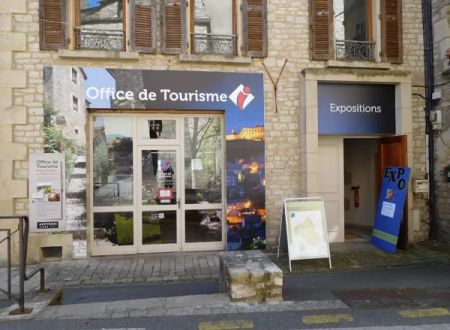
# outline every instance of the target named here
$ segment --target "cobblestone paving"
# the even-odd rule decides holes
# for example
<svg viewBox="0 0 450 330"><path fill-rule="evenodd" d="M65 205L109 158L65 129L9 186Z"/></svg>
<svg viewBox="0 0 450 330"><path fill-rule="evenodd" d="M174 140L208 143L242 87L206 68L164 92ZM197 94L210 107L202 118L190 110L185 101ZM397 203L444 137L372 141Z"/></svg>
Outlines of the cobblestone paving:
<svg viewBox="0 0 450 330"><path fill-rule="evenodd" d="M143 255L104 257L93 257L88 259L42 263L46 273L46 286L56 288L63 286L103 286L115 284L182 281L218 278L219 270L219 261L216 252L200 253L179 253ZM30 294L39 287L39 275L35 275L31 280L25 282L25 291ZM18 268L13 268L12 275L13 294L18 292ZM0 268L0 284L2 288L6 288L6 268ZM36 268L35 264L28 267L27 273ZM0 293L0 301L6 299L6 296Z"/></svg>

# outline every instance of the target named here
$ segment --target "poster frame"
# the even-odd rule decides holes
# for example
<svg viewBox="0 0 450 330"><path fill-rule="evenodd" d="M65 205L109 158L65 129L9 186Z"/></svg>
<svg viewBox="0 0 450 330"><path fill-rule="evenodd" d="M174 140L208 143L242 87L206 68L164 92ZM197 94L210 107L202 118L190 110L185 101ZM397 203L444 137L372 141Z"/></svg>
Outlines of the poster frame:
<svg viewBox="0 0 450 330"><path fill-rule="evenodd" d="M59 153L44 153L40 152L30 154L28 159L29 163L28 173L29 177L28 184L28 188L30 196L29 201L30 232L40 233L45 232L57 232L66 231L67 224L65 216L65 206L66 202L65 191L66 187L65 184L65 158L63 154ZM58 222L58 227L56 228L51 227L47 228L39 228L39 220L36 211L37 207L34 203L32 193L36 188L36 185L39 185L38 176L39 178L39 170L34 164L39 161L45 161L49 163L53 166L57 166L58 175L53 178L53 182L57 182L59 187L59 217L55 217L47 222ZM50 181L49 184L53 184Z"/></svg>
<svg viewBox="0 0 450 330"><path fill-rule="evenodd" d="M282 241L283 237L287 245L288 258L289 262L289 268L292 273L292 260L298 260L319 259L328 258L330 270L332 266L330 250L326 217L325 207L323 198L319 197L306 197L302 198L298 198L288 198L284 199L283 204L283 211L280 223L279 235L278 244L278 251L277 256L279 259ZM292 257L290 253L290 245L293 243L290 240L288 233L288 221L286 220L286 216L289 202L320 202L321 204L320 210L323 232L323 236L325 240L327 250L325 255L320 255L313 257ZM283 222L284 224L284 232L283 229ZM285 235L281 234L284 233Z"/></svg>

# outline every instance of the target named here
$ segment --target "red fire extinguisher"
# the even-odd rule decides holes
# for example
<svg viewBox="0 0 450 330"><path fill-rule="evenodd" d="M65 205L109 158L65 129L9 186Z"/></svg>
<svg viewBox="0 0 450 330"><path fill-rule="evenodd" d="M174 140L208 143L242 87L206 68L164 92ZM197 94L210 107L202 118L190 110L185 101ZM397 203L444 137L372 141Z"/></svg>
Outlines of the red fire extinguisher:
<svg viewBox="0 0 450 330"><path fill-rule="evenodd" d="M360 192L360 187L358 186L352 186L351 189L353 191L354 195L354 206L355 208L359 208L360 204L360 195L359 190Z"/></svg>

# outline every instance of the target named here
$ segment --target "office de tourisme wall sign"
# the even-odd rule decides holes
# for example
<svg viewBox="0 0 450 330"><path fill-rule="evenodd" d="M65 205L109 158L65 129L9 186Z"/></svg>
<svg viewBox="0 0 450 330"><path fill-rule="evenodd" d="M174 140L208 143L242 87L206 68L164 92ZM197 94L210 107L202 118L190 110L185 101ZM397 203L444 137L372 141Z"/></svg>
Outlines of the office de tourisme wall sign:
<svg viewBox="0 0 450 330"><path fill-rule="evenodd" d="M318 83L318 112L319 134L395 134L395 85L379 84L358 84L336 83Z"/></svg>
<svg viewBox="0 0 450 330"><path fill-rule="evenodd" d="M87 108L95 110L101 109L148 110L193 110L200 113L205 110L219 110L224 112L225 124L226 169L227 241L229 250L244 249L264 249L266 244L265 217L265 164L263 127L264 123L264 97L263 74L259 73L153 70L137 70L83 67L83 88ZM259 133L251 136L240 133L251 131L257 128ZM242 227L243 236L236 229L237 224ZM238 181L238 176L245 179ZM253 170L249 171L250 164Z"/></svg>

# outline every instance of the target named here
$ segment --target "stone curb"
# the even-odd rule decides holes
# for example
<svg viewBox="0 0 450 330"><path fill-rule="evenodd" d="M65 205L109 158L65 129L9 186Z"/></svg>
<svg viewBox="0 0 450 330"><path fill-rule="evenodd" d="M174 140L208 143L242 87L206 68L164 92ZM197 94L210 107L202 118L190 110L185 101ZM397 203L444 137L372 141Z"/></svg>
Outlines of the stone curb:
<svg viewBox="0 0 450 330"><path fill-rule="evenodd" d="M213 315L235 313L278 312L286 311L319 310L348 309L350 308L340 300L310 301L306 301L298 302L290 301L274 304L258 304L236 303L230 302L229 298L224 294L213 294L209 295L202 295L160 298L139 299L135 300L82 304L58 306L49 306L33 318L42 320L63 319L95 319L139 317L173 316L192 315Z"/></svg>
<svg viewBox="0 0 450 330"><path fill-rule="evenodd" d="M224 294L210 294L206 295L199 295L172 297L139 299L130 300L56 306L48 306L48 300L36 302L31 302L26 306L33 308L32 314L9 316L9 311L17 307L17 305L0 310L0 320L38 319L43 320L66 319L96 319L121 318L196 315L214 315L236 313L279 312L287 311L320 310L349 309L347 305L340 300L306 301L297 302L293 301L287 301L279 303L251 304L239 302L235 303L231 302L228 296Z"/></svg>

